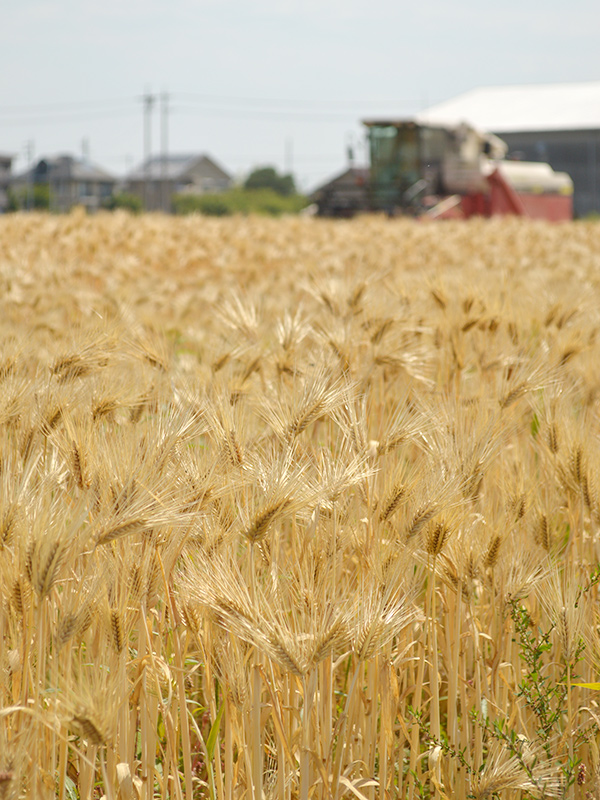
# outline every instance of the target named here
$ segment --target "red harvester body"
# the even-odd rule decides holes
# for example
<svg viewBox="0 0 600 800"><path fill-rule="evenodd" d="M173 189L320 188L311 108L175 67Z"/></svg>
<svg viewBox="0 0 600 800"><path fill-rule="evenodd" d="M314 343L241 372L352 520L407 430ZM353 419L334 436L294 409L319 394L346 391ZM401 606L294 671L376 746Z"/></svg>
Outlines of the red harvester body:
<svg viewBox="0 0 600 800"><path fill-rule="evenodd" d="M513 215L557 221L572 219L572 181L566 173L555 172L547 163L506 160L506 144L493 134L482 133L465 124L454 126L430 125L411 121L384 121L365 121L369 133L370 161L367 210L383 210L390 214L409 214L435 219L464 218L475 216Z"/></svg>

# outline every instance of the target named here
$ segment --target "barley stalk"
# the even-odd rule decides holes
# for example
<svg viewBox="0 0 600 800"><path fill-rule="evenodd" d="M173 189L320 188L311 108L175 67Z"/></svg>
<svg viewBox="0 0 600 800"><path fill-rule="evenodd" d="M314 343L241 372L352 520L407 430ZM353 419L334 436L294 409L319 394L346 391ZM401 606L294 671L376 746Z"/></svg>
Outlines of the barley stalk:
<svg viewBox="0 0 600 800"><path fill-rule="evenodd" d="M339 224L325 220L84 215L8 215L0 220L0 272L9 282L0 301L0 701L0 777L10 795L45 796L47 783L61 800L74 788L78 796L190 798L202 791L216 797L297 798L490 796L494 792L510 800L536 793L535 780L547 780L546 797L559 793L553 770L577 777L568 760L589 762L588 783L571 789L571 797L594 791L592 691L570 685L597 679L596 565L599 557L597 368L599 343L596 223L556 226L516 219L446 222L444 231L403 219L364 218ZM540 752L540 718L523 685L565 704ZM513 731L537 759L531 776L502 746L500 730ZM535 646L548 630L548 648L539 655L540 681L532 681L527 637L518 633L511 611L520 613ZM576 604L566 587L572 584L581 592Z"/></svg>

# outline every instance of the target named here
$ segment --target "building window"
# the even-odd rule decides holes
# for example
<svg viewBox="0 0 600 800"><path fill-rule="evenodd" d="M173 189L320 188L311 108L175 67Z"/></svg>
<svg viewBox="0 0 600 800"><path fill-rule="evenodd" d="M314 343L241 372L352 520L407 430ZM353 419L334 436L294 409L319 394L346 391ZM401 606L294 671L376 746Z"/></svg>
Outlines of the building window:
<svg viewBox="0 0 600 800"><path fill-rule="evenodd" d="M534 148L537 161L544 162L548 162L548 151L546 142L539 140L535 143Z"/></svg>

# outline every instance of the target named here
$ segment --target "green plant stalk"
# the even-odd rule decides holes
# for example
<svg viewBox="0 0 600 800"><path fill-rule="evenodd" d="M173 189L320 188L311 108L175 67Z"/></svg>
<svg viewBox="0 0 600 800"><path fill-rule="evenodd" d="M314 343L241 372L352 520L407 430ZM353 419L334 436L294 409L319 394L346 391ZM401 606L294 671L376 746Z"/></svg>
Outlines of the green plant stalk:
<svg viewBox="0 0 600 800"><path fill-rule="evenodd" d="M221 750L221 738L218 734L216 742L214 760L216 777L215 779L217 794L218 797L224 797L225 792L224 785L224 780L223 769L220 756Z"/></svg>

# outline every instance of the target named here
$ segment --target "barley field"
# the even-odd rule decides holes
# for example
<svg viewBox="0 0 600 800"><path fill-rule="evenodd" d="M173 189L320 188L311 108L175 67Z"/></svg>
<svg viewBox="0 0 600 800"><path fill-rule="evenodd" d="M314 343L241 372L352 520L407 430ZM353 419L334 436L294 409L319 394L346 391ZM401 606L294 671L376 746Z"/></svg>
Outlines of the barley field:
<svg viewBox="0 0 600 800"><path fill-rule="evenodd" d="M600 798L600 223L554 224L512 219L431 224L371 217L350 221L102 215L88 217L77 211L67 216L15 215L0 217L0 799L113 800L264 800Z"/></svg>

